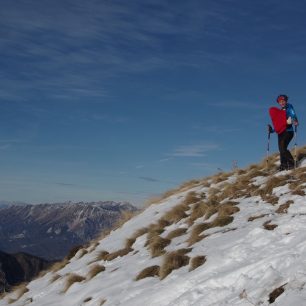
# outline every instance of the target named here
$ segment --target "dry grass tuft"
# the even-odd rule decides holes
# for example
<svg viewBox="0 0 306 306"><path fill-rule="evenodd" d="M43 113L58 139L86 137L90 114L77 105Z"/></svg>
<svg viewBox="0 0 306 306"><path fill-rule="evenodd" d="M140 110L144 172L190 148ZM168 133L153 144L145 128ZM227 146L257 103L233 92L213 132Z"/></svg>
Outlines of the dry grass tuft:
<svg viewBox="0 0 306 306"><path fill-rule="evenodd" d="M158 236L163 233L165 229L164 228L160 223L161 222L157 222L159 223L151 224L148 229L147 240L145 244L145 246L148 246L153 238L157 236Z"/></svg>
<svg viewBox="0 0 306 306"><path fill-rule="evenodd" d="M264 187L264 188L258 190L258 195L263 196L269 194L267 195L272 195L273 190L274 188L282 186L288 183L288 179L290 179L291 178L287 175L282 175L284 176L274 176L270 178L269 178Z"/></svg>
<svg viewBox="0 0 306 306"><path fill-rule="evenodd" d="M135 280L138 281L145 278L149 277L153 277L158 276L160 271L160 267L157 265L153 265L155 266L151 266L144 269L136 276Z"/></svg>
<svg viewBox="0 0 306 306"><path fill-rule="evenodd" d="M269 302L270 304L274 303L277 298L282 294L283 294L285 290L284 287L286 285L282 285L282 286L277 288L270 293L269 296Z"/></svg>
<svg viewBox="0 0 306 306"><path fill-rule="evenodd" d="M220 216L219 218L219 216L211 223L211 227L223 227L233 222L234 218L231 216L226 215L224 216Z"/></svg>
<svg viewBox="0 0 306 306"><path fill-rule="evenodd" d="M149 229L145 227L146 228L142 228L136 231L132 236L133 237L131 237L127 239L125 244L125 248L131 248L135 242L138 237L140 237L148 232Z"/></svg>
<svg viewBox="0 0 306 306"><path fill-rule="evenodd" d="M106 299L102 299L100 303L100 306L104 305L105 304L107 300Z"/></svg>
<svg viewBox="0 0 306 306"><path fill-rule="evenodd" d="M277 205L279 201L279 198L277 196L273 195L263 195L261 196L264 201L272 205Z"/></svg>
<svg viewBox="0 0 306 306"><path fill-rule="evenodd" d="M252 216L248 218L248 222L251 222L257 219L259 219L269 215L270 214L260 214L262 215Z"/></svg>
<svg viewBox="0 0 306 306"><path fill-rule="evenodd" d="M108 251L102 250L104 251L100 251L96 258L96 261L105 260L107 259L107 257L110 253Z"/></svg>
<svg viewBox="0 0 306 306"><path fill-rule="evenodd" d="M171 239L184 235L187 231L187 228L179 228L177 229L176 229L170 232L169 233L166 237L166 239L172 240Z"/></svg>
<svg viewBox="0 0 306 306"><path fill-rule="evenodd" d="M20 284L12 288L12 291L15 296L14 298L11 298L8 300L8 304L11 304L19 300L25 293L29 292L29 289L27 288L25 283Z"/></svg>
<svg viewBox="0 0 306 306"><path fill-rule="evenodd" d="M128 211L123 211L119 219L114 225L111 229L106 230L102 231L100 235L94 240L93 239L93 243L95 243L103 239L107 236L113 231L120 228L128 221L137 215L142 211L138 210L139 211L132 211L134 212Z"/></svg>
<svg viewBox="0 0 306 306"><path fill-rule="evenodd" d="M50 282L51 283L52 283L61 278L61 275L60 275L56 273L51 277Z"/></svg>
<svg viewBox="0 0 306 306"><path fill-rule="evenodd" d="M287 202L279 206L279 207L276 211L276 213L283 214L288 212L288 208L291 207L289 206L295 202L291 200L288 200Z"/></svg>
<svg viewBox="0 0 306 306"><path fill-rule="evenodd" d="M66 283L63 290L63 293L67 292L67 291L73 284L77 282L81 282L85 280L86 279L82 276L72 273L73 274L68 274L68 276L66 280Z"/></svg>
<svg viewBox="0 0 306 306"><path fill-rule="evenodd" d="M302 148L298 148L297 151L297 160L299 161L305 158L306 158L306 147L300 147Z"/></svg>
<svg viewBox="0 0 306 306"><path fill-rule="evenodd" d="M294 195L305 196L305 192L303 188L300 186L299 187L295 189L291 192L293 196Z"/></svg>
<svg viewBox="0 0 306 306"><path fill-rule="evenodd" d="M79 250L76 255L77 255L77 259L80 259L81 258L89 252L87 250L83 248L84 249Z"/></svg>
<svg viewBox="0 0 306 306"><path fill-rule="evenodd" d="M212 178L212 184L218 184L218 183L226 181L233 173L229 172L231 173L222 172L218 174Z"/></svg>
<svg viewBox="0 0 306 306"><path fill-rule="evenodd" d="M240 209L236 206L234 206L238 204L235 202L231 202L229 201L221 205L220 206L218 210L218 217L229 216L230 216L240 211Z"/></svg>
<svg viewBox="0 0 306 306"><path fill-rule="evenodd" d="M196 203L200 200L199 197L199 196L196 192L192 191L188 193L183 203L185 205L189 206Z"/></svg>
<svg viewBox="0 0 306 306"><path fill-rule="evenodd" d="M89 280L96 276L98 274L104 271L105 271L105 267L102 265L97 264L93 266L90 270L87 276L88 281Z"/></svg>
<svg viewBox="0 0 306 306"><path fill-rule="evenodd" d="M63 261L57 262L55 263L51 266L50 271L55 272L56 272L62 269L68 264L69 260L65 259L61 260Z"/></svg>
<svg viewBox="0 0 306 306"><path fill-rule="evenodd" d="M83 303L86 303L92 300L92 297L89 297L85 299L84 298Z"/></svg>
<svg viewBox="0 0 306 306"><path fill-rule="evenodd" d="M191 225L195 222L194 221L200 218L205 216L210 207L206 202L199 202L194 205L191 213L188 219L188 224Z"/></svg>
<svg viewBox="0 0 306 306"><path fill-rule="evenodd" d="M149 249L152 257L157 257L163 255L165 252L164 248L170 244L171 242L171 240L166 238L163 238L159 236L154 236L156 237L152 238L148 246Z"/></svg>
<svg viewBox="0 0 306 306"><path fill-rule="evenodd" d="M243 191L247 188L248 184L245 181L240 179L236 182L232 184L227 183L224 187L221 194L219 195L219 199L218 199L220 202L227 198L229 199L233 199L238 198L244 196L245 192Z"/></svg>
<svg viewBox="0 0 306 306"><path fill-rule="evenodd" d="M263 227L267 230L273 230L277 227L279 226L275 224L271 224L271 220L267 221L263 224Z"/></svg>
<svg viewBox="0 0 306 306"><path fill-rule="evenodd" d="M206 256L197 256L191 259L190 267L189 271L193 271L194 270L205 263L206 261Z"/></svg>
<svg viewBox="0 0 306 306"><path fill-rule="evenodd" d="M170 222L172 224L176 223L183 219L187 217L186 211L189 210L189 206L185 204L185 202L174 207L169 211L165 213L165 214L162 218L162 220Z"/></svg>
<svg viewBox="0 0 306 306"><path fill-rule="evenodd" d="M111 261L118 257L122 257L128 254L133 251L135 251L131 248L124 248L122 249L121 249L117 251L110 253L106 256L105 261Z"/></svg>
<svg viewBox="0 0 306 306"><path fill-rule="evenodd" d="M207 220L212 216L217 213L218 213L218 208L217 206L209 205L208 209L205 215L205 219Z"/></svg>
<svg viewBox="0 0 306 306"><path fill-rule="evenodd" d="M203 231L208 229L211 227L211 223L200 223L202 224L197 224L194 226L193 227L190 236L187 241L189 246L190 246L202 240L208 236L206 235L202 235Z"/></svg>
<svg viewBox="0 0 306 306"><path fill-rule="evenodd" d="M236 202L229 201L219 206L213 205L208 205L208 209L206 212L205 217L208 218L213 214L218 213L216 219L211 222L197 224L193 227L189 238L187 241L189 246L203 239L208 236L201 233L206 230L210 228L218 227L222 227L232 223L234 219L232 215L238 212L239 208L236 206Z"/></svg>
<svg viewBox="0 0 306 306"><path fill-rule="evenodd" d="M67 260L69 260L75 256L77 252L83 248L83 246L81 245L76 245L78 246L73 246L75 247L71 248L66 257Z"/></svg>
<svg viewBox="0 0 306 306"><path fill-rule="evenodd" d="M164 260L160 269L159 275L161 280L168 276L172 271L180 268L189 264L189 262L190 258L184 254L180 254L177 250L173 252L169 253L165 256Z"/></svg>

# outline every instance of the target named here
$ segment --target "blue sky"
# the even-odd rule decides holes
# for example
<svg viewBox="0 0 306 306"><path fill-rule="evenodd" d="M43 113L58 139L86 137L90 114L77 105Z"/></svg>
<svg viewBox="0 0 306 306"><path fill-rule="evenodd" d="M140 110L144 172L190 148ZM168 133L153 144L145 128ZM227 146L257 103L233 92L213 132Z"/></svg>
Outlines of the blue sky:
<svg viewBox="0 0 306 306"><path fill-rule="evenodd" d="M300 121L298 144L305 145L304 123L305 113L306 36L305 1L197 0L184 1L178 0L112 0L40 0L2 0L0 14L0 199L37 203L62 201L127 200L140 205L144 200L174 187L187 180L207 176L221 169L230 170L235 159L240 167L260 161L266 154L266 125L269 121L268 108L276 105L275 98L280 92L288 95L298 114ZM272 141L272 151L277 151L275 136Z"/></svg>

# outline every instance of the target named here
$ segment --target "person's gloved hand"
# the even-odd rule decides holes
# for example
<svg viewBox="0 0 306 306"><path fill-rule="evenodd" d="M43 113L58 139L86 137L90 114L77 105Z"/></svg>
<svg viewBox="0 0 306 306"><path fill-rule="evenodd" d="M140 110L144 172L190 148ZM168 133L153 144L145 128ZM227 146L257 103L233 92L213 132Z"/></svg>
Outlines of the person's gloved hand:
<svg viewBox="0 0 306 306"><path fill-rule="evenodd" d="M267 125L268 131L268 133L273 133L273 129L271 125L269 124Z"/></svg>
<svg viewBox="0 0 306 306"><path fill-rule="evenodd" d="M288 125L291 125L292 123L292 118L290 117L288 117L287 122Z"/></svg>

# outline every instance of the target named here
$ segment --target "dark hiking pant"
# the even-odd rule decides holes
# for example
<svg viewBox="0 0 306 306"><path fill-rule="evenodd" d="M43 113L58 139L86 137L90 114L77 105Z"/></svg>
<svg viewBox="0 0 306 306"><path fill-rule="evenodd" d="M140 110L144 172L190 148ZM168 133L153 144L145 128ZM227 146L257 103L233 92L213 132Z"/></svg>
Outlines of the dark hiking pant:
<svg viewBox="0 0 306 306"><path fill-rule="evenodd" d="M278 135L278 143L280 155L280 160L281 164L280 168L282 169L286 169L294 167L294 160L290 152L287 148L294 135L294 132L288 131L284 131L284 132Z"/></svg>

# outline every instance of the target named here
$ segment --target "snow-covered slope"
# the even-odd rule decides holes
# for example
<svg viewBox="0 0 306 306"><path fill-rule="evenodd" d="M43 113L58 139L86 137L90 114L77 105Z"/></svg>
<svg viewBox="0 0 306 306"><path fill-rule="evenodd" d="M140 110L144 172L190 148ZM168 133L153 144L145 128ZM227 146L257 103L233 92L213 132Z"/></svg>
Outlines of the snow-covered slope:
<svg viewBox="0 0 306 306"><path fill-rule="evenodd" d="M304 190L306 183L306 163L302 163L301 167L294 171L285 171L273 174L273 170L267 171L263 165L252 166L247 169L192 182L181 187L151 206L97 243L84 250L80 250L65 266L51 271L16 291L7 295L0 301L0 305L65 306L85 305L89 306L112 305L136 306L189 305L217 306L228 305L277 305L281 306L296 305L301 306L306 304L306 198Z"/></svg>

